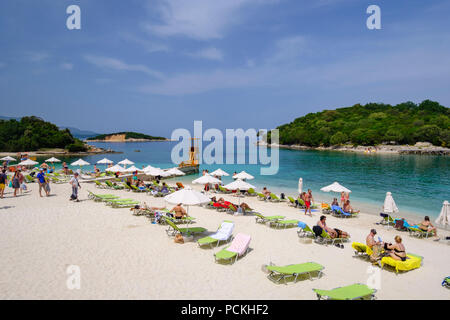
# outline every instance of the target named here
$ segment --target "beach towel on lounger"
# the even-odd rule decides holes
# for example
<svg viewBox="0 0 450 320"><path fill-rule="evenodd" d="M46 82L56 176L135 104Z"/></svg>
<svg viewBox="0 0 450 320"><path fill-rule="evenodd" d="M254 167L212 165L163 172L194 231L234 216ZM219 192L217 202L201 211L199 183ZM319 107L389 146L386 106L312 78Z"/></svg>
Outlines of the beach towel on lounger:
<svg viewBox="0 0 450 320"><path fill-rule="evenodd" d="M241 257L247 250L248 249L251 238L250 236L245 234L240 233L238 234L237 234L232 243L227 249L228 251L237 253Z"/></svg>
<svg viewBox="0 0 450 320"><path fill-rule="evenodd" d="M218 231L214 234L210 236L212 238L218 240L224 241L228 240L232 233L234 229L234 223L230 222L223 222L220 227Z"/></svg>

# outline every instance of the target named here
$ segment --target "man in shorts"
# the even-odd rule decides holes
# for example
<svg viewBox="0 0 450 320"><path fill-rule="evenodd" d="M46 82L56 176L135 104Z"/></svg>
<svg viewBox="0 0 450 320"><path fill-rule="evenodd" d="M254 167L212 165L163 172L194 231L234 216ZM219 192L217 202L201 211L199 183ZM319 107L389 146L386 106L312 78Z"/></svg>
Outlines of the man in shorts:
<svg viewBox="0 0 450 320"><path fill-rule="evenodd" d="M312 216L311 209L311 203L313 200L312 192L311 189L308 189L308 191L305 195L304 197L305 207L305 216L307 213L307 211L309 211L309 215Z"/></svg>
<svg viewBox="0 0 450 320"><path fill-rule="evenodd" d="M6 170L4 169L3 168L0 174L0 198L3 198L4 194L4 192L7 180Z"/></svg>
<svg viewBox="0 0 450 320"><path fill-rule="evenodd" d="M45 192L47 197L49 196L49 193L46 185L47 185L46 179L43 168L41 168L39 173L37 176L38 181L39 185L39 194L41 198L42 196L41 190L44 189Z"/></svg>

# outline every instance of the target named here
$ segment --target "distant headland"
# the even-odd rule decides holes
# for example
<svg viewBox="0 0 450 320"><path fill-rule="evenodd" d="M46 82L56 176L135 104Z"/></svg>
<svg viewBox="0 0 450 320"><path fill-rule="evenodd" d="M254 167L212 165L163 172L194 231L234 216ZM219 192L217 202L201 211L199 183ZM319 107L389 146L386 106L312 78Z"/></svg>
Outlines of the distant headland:
<svg viewBox="0 0 450 320"><path fill-rule="evenodd" d="M86 141L91 142L144 142L165 141L170 141L164 137L152 136L140 133L134 132L119 132L117 133L103 134L92 137L87 138Z"/></svg>

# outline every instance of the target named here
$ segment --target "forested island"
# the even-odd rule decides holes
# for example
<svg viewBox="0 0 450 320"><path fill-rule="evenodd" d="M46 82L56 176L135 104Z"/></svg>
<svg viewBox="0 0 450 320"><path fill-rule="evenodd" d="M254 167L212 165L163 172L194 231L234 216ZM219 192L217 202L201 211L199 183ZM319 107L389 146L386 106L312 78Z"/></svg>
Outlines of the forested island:
<svg viewBox="0 0 450 320"><path fill-rule="evenodd" d="M407 102L398 104L394 106L388 104L370 103L363 105L357 104L351 107L341 108L314 113L310 113L291 122L278 127L280 136L279 141L281 145L292 145L310 147L328 147L348 145L357 146L396 145L413 145L419 142L428 142L435 146L450 148L450 109L441 105L437 102L426 100L418 104ZM267 140L270 144L270 133Z"/></svg>
<svg viewBox="0 0 450 320"><path fill-rule="evenodd" d="M85 140L90 141L98 141L111 142L144 141L142 142L149 141L166 141L167 139L163 137L153 136L135 132L117 132L119 133L102 134L94 137L90 137Z"/></svg>
<svg viewBox="0 0 450 320"><path fill-rule="evenodd" d="M0 120L0 152L38 151L44 149L62 149L68 152L83 152L88 151L88 146L78 139L73 137L69 129L60 130L56 125L34 116L29 117L24 117L19 120L15 119L5 120Z"/></svg>

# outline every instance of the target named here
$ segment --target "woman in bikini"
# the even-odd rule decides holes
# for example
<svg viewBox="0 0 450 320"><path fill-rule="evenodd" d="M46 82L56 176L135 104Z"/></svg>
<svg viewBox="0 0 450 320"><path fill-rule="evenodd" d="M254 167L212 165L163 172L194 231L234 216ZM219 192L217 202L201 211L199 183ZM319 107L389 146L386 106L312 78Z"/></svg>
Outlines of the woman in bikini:
<svg viewBox="0 0 450 320"><path fill-rule="evenodd" d="M394 238L396 243L392 244L385 244L385 249L390 251L389 252L389 256L395 260L406 261L406 251L404 246L402 243L402 239L399 235Z"/></svg>
<svg viewBox="0 0 450 320"><path fill-rule="evenodd" d="M437 236L437 230L435 226L433 226L431 222L429 216L425 216L423 221L419 224L419 228L424 231L426 232L430 232L431 233L435 235L433 236Z"/></svg>

